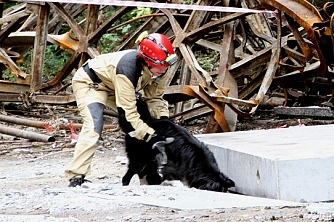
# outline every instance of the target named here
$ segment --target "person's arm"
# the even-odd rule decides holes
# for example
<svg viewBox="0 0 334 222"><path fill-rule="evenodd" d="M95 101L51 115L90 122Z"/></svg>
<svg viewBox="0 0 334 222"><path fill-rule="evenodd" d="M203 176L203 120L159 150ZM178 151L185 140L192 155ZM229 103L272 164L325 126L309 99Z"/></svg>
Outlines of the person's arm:
<svg viewBox="0 0 334 222"><path fill-rule="evenodd" d="M144 100L145 100L147 104L152 117L156 119L165 118L169 118L168 102L165 100L163 98L165 91L166 87L167 75L164 75L159 81L158 83L152 83L152 85L148 85L147 87L143 89L144 95Z"/></svg>
<svg viewBox="0 0 334 222"><path fill-rule="evenodd" d="M139 113L137 112L136 101L136 95L135 90L132 83L126 76L121 74L117 74L114 83L115 89L116 103L119 115L120 121L123 121L121 125L123 131L131 136L141 140L149 141L154 133L154 129L148 126L140 117Z"/></svg>

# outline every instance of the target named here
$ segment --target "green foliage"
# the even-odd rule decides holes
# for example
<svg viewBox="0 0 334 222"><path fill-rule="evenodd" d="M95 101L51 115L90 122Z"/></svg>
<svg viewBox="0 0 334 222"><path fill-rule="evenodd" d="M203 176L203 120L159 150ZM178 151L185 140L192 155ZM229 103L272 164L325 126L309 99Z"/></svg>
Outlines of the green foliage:
<svg viewBox="0 0 334 222"><path fill-rule="evenodd" d="M101 53L108 53L116 50L117 46L119 46L122 42L124 37L130 33L134 32L141 25L142 21L139 19L135 21L130 23L131 24L126 24L109 33L105 33L101 38L99 42L101 49ZM114 25L118 25L122 23L130 20L134 18L137 18L144 15L148 15L152 13L152 10L149 8L143 8L139 7L132 10L128 13L123 16L120 21L116 21ZM115 8L111 8L110 10L106 12L106 14L110 14L112 10L115 10Z"/></svg>
<svg viewBox="0 0 334 222"><path fill-rule="evenodd" d="M8 109L17 109L18 105L18 103L12 102L2 102L0 103L3 110L4 108Z"/></svg>
<svg viewBox="0 0 334 222"><path fill-rule="evenodd" d="M195 54L198 61L201 67L208 72L210 72L216 70L219 63L220 55L220 53L216 51L212 50L202 50L200 51L196 51Z"/></svg>
<svg viewBox="0 0 334 222"><path fill-rule="evenodd" d="M64 66L68 60L70 58L71 54L67 52L62 50L56 45L48 45L46 48L44 63L43 75L47 77L55 76ZM31 67L33 52L31 48L24 56L24 61L19 67L23 72L27 73L31 73Z"/></svg>
<svg viewBox="0 0 334 222"><path fill-rule="evenodd" d="M194 1L192 0L185 0L184 3L186 4L190 4L188 5L194 4Z"/></svg>
<svg viewBox="0 0 334 222"><path fill-rule="evenodd" d="M107 53L114 51L114 50L118 43L122 40L122 36L121 36L116 33L105 33L100 40L101 48L102 48L101 51L102 54Z"/></svg>
<svg viewBox="0 0 334 222"><path fill-rule="evenodd" d="M7 69L3 71L2 76L3 79L11 82L16 82L16 76L11 74L9 69Z"/></svg>
<svg viewBox="0 0 334 222"><path fill-rule="evenodd" d="M151 10L152 9L148 8L137 7L137 8L131 11L130 14L133 18L135 18L145 15L151 14Z"/></svg>
<svg viewBox="0 0 334 222"><path fill-rule="evenodd" d="M23 4L19 2L14 2L12 3L7 3L3 4L3 10L5 10L9 8L14 7L17 5Z"/></svg>
<svg viewBox="0 0 334 222"><path fill-rule="evenodd" d="M23 72L27 73L31 73L31 68L32 56L33 52L31 48L29 51L28 51L23 55L20 57L24 58L24 62L23 63L19 65L19 67Z"/></svg>
<svg viewBox="0 0 334 222"><path fill-rule="evenodd" d="M121 22L125 22L131 19L138 18L142 16L151 14L152 12L153 11L149 8L147 8L137 7L122 17ZM121 34L130 33L134 31L140 26L143 21L139 19L135 21L130 24L128 24L121 28Z"/></svg>
<svg viewBox="0 0 334 222"><path fill-rule="evenodd" d="M66 63L69 59L71 55L71 54L66 51L61 50L57 45L48 45L46 49L45 60L44 64L44 68L43 72L45 76L49 77L50 76L54 76L64 67Z"/></svg>
<svg viewBox="0 0 334 222"><path fill-rule="evenodd" d="M119 7L112 6L109 6L105 7L102 11L103 15L108 18L109 17L113 16L115 13L119 8Z"/></svg>

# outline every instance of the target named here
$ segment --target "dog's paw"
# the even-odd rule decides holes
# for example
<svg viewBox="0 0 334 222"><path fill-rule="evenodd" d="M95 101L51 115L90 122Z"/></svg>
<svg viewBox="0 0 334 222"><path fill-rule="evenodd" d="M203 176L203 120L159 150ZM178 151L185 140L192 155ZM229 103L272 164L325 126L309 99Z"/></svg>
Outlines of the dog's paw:
<svg viewBox="0 0 334 222"><path fill-rule="evenodd" d="M177 180L174 180L170 181L166 180L162 182L161 185L166 186L180 187L184 187L185 186L181 181Z"/></svg>

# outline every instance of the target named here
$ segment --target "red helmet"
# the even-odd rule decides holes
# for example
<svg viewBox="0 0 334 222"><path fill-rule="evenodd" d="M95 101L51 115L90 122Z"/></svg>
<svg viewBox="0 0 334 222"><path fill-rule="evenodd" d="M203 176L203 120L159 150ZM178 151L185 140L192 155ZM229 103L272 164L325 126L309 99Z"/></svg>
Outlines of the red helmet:
<svg viewBox="0 0 334 222"><path fill-rule="evenodd" d="M177 55L174 52L173 46L168 37L162 34L156 33L149 34L146 32L144 32L137 38L136 43L139 43L138 52L139 57L143 58L149 66L158 68L167 67L173 65L178 59Z"/></svg>

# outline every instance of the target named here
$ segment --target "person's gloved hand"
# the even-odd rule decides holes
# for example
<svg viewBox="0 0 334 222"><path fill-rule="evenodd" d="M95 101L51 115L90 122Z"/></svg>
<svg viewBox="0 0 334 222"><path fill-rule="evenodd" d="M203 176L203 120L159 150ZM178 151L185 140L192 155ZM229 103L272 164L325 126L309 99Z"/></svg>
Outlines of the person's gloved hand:
<svg viewBox="0 0 334 222"><path fill-rule="evenodd" d="M177 123L174 121L175 120L167 116L162 116L161 115L160 120L168 120L174 123Z"/></svg>

